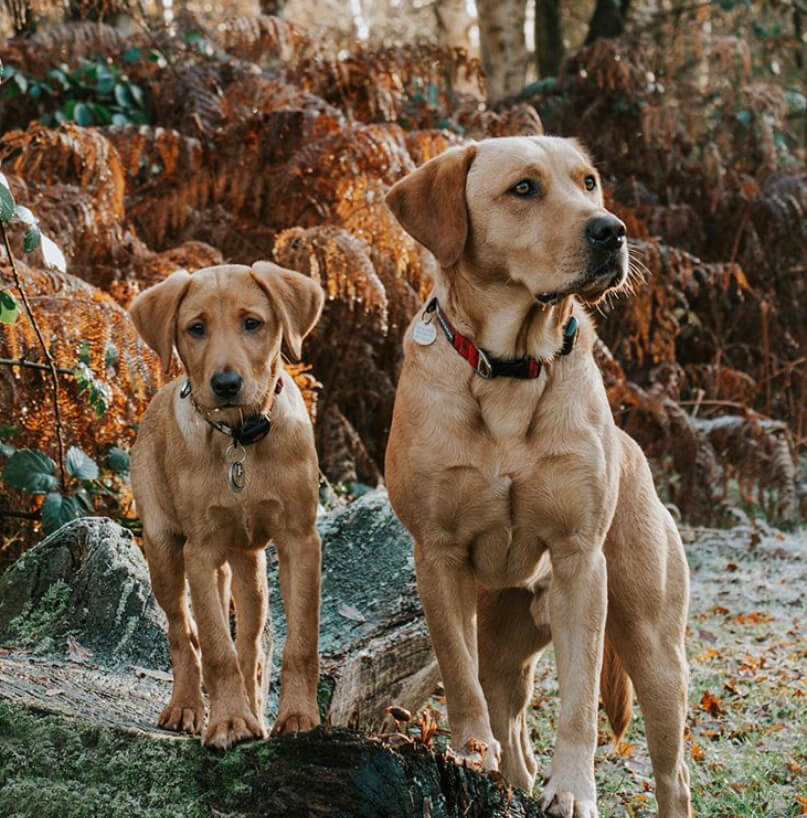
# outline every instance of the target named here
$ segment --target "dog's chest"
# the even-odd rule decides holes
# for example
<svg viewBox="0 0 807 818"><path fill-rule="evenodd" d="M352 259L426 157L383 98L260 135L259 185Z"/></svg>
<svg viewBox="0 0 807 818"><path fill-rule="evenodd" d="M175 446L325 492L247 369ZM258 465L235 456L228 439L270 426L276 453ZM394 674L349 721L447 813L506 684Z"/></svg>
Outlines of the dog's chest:
<svg viewBox="0 0 807 818"><path fill-rule="evenodd" d="M431 536L442 543L449 552L469 559L481 585L492 588L526 585L535 581L542 568L542 557L553 542L589 525L602 509L602 492L607 480L603 446L594 436L583 442L576 440L574 445L543 446L528 435L485 438L470 446L447 468L442 469L433 484L430 520Z"/></svg>

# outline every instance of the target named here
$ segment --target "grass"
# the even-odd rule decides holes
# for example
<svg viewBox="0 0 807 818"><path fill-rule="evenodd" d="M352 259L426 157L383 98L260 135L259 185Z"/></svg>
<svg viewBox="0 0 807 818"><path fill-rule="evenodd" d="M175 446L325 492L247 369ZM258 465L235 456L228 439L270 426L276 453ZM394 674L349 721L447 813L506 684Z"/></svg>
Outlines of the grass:
<svg viewBox="0 0 807 818"><path fill-rule="evenodd" d="M761 544L753 528L710 533L687 547L693 577L688 644L691 668L690 703L686 741L695 813L704 818L786 818L807 814L807 638L802 589L807 587L807 536L803 532L793 540L767 536ZM642 718L638 713L618 753L610 752L610 735L603 715L600 726L601 744L597 755L596 768L601 818L648 818L657 814ZM548 768L555 736L558 696L554 658L550 649L540 663L530 726L540 769Z"/></svg>

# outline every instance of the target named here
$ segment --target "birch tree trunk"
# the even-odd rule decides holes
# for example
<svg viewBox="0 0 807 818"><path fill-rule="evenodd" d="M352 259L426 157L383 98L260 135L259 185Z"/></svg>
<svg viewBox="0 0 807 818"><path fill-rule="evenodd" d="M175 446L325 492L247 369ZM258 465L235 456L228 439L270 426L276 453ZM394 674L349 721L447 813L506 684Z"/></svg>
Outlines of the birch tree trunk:
<svg viewBox="0 0 807 818"><path fill-rule="evenodd" d="M525 0L476 0L479 20L481 56L487 80L487 96L489 101L494 102L518 93L524 87L527 56L526 44L524 35L525 15Z"/></svg>

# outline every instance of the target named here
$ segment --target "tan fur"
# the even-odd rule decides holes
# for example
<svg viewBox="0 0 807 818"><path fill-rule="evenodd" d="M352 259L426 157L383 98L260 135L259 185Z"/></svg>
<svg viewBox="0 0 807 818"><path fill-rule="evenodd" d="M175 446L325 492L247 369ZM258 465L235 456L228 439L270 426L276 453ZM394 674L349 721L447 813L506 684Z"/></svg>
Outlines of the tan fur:
<svg viewBox="0 0 807 818"><path fill-rule="evenodd" d="M243 739L265 735L264 708L270 668L261 643L268 602L265 547L271 538L276 546L288 629L281 674L281 698L274 732L310 729L319 722L316 700L320 587L320 542L315 526L318 484L318 467L311 424L299 389L281 365L281 340L298 356L301 342L319 317L323 301L321 287L309 279L265 261L252 266L220 265L190 274L181 270L138 296L130 311L139 333L159 354L167 370L175 347L183 363L196 401L212 418L234 425L245 415L271 410L272 428L266 438L245 448L247 485L240 495L229 490L226 451L232 440L210 426L180 393L185 377L176 379L158 391L143 416L132 455L132 484L144 531L144 541L155 597L166 613L174 676L172 698L159 717L159 724L169 729L201 733L204 719L202 676L209 695L210 712L203 743L223 749ZM228 367L242 374L243 388L227 409L209 386L212 374ZM230 596L237 612L235 644L229 630ZM188 329L202 321L205 337L193 337ZM245 317L263 322L257 330L246 331ZM188 579L193 609L192 617L185 594ZM282 392L274 393L278 377L283 379Z"/></svg>
<svg viewBox="0 0 807 818"><path fill-rule="evenodd" d="M626 258L603 265L583 233L591 218L607 217L596 172L582 148L570 139L518 137L488 140L444 153L393 186L386 201L403 225L443 262L433 292L457 329L495 357L512 358L527 354L550 360L537 380L483 379L453 349L439 330L435 343L419 347L408 330L386 461L386 478L393 508L414 537L418 586L443 677L454 747L472 758L475 741L487 746L479 760L488 768L499 768L512 784L531 789L537 772L526 725L535 660L552 636L557 660L561 703L555 753L541 801L551 814L587 818L597 816L593 764L604 633L634 684L645 716L661 817L684 818L689 814L688 776L682 748L688 677L683 641L688 600L688 574L682 545L673 521L657 497L646 460L636 444L615 426L592 350L595 332L581 302L593 302L625 278ZM615 663L608 663L604 695L617 731L628 718L629 690ZM572 311L581 324L576 347L570 356L558 357L564 325ZM533 181L538 194L525 200L514 195L513 186L524 178ZM552 305L540 304L537 295L560 294ZM587 176L595 177L596 189L586 190Z"/></svg>

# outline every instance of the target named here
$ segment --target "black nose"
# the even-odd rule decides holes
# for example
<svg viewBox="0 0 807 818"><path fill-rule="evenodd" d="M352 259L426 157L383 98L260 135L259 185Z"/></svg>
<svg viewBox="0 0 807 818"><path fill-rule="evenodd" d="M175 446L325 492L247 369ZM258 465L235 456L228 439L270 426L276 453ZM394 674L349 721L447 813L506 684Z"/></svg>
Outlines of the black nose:
<svg viewBox="0 0 807 818"><path fill-rule="evenodd" d="M615 216L610 214L594 218L588 221L585 228L585 235L588 242L598 249L613 250L618 248L625 242L626 230L624 223Z"/></svg>
<svg viewBox="0 0 807 818"><path fill-rule="evenodd" d="M242 378L238 372L229 369L217 372L212 376L210 382L213 392L220 397L230 398L235 396L240 391L242 384Z"/></svg>

